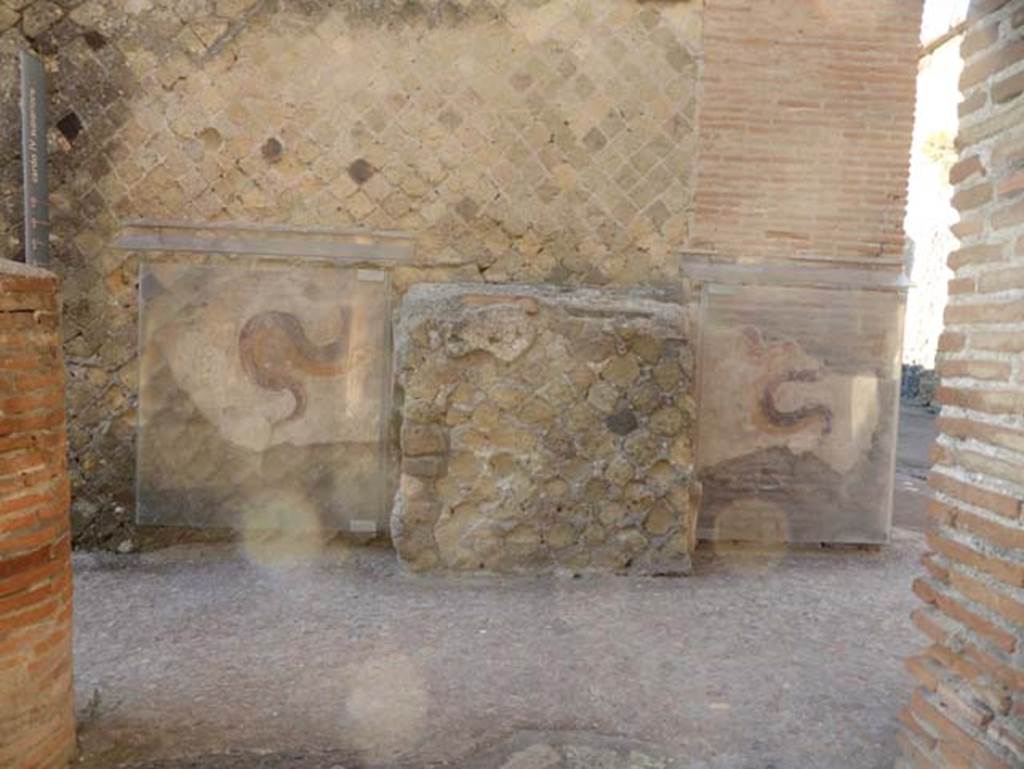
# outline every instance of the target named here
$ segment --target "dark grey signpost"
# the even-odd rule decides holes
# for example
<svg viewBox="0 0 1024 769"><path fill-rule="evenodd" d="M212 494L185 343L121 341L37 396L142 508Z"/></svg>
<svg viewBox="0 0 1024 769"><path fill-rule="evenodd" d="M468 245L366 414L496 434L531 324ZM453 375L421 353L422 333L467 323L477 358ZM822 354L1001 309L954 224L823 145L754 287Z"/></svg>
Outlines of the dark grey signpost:
<svg viewBox="0 0 1024 769"><path fill-rule="evenodd" d="M24 192L24 241L26 262L43 267L49 267L49 216L47 160L47 99L45 70L40 59L30 52L22 50L20 56L23 176Z"/></svg>

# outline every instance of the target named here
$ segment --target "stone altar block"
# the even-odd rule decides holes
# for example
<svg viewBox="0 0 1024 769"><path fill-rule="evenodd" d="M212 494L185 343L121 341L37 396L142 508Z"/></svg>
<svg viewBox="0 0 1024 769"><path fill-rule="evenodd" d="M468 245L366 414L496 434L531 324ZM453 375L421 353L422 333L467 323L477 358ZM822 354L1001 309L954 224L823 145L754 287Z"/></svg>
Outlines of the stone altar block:
<svg viewBox="0 0 1024 769"><path fill-rule="evenodd" d="M672 293L649 289L561 289L528 285L422 284L413 286L403 299L396 335L396 375L402 392L401 481L391 516L392 537L401 560L414 570L491 571L609 571L654 574L690 572L699 490L693 471L693 354L683 310Z"/></svg>

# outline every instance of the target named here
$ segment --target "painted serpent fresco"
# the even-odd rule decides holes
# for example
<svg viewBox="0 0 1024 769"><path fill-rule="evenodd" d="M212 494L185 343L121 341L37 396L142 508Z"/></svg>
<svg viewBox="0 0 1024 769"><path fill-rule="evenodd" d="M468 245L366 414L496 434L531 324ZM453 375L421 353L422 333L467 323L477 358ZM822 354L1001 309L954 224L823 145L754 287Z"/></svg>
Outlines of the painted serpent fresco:
<svg viewBox="0 0 1024 769"><path fill-rule="evenodd" d="M280 311L263 311L247 320L240 332L238 342L243 367L250 380L260 387L272 391L289 391L296 401L291 413L277 423L284 423L299 419L305 413L308 401L304 377L337 377L347 370L350 325L348 308L341 310L341 333L338 339L322 345L317 345L310 341L300 320L294 314Z"/></svg>

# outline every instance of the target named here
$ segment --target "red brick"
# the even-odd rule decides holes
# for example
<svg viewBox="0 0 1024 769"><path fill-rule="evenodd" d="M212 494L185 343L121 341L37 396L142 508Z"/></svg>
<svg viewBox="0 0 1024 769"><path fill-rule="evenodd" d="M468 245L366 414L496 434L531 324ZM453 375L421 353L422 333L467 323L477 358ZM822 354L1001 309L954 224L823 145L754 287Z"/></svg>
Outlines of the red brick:
<svg viewBox="0 0 1024 769"><path fill-rule="evenodd" d="M987 555L943 536L936 532L927 532L927 539L930 547L949 558L989 574L1010 585L1017 587L1024 587L1024 563L1012 561L992 555Z"/></svg>
<svg viewBox="0 0 1024 769"><path fill-rule="evenodd" d="M48 491L27 491L19 495L0 498L0 515L6 514L16 511L34 508L51 500L53 495Z"/></svg>
<svg viewBox="0 0 1024 769"><path fill-rule="evenodd" d="M920 608L916 609L911 612L911 618L915 626L929 638L937 643L944 643L947 639L947 631L941 621L945 619L938 610L933 608Z"/></svg>
<svg viewBox="0 0 1024 769"><path fill-rule="evenodd" d="M993 199L993 187L991 183L987 181L959 191L954 194L951 201L954 208L961 212L967 211L978 208Z"/></svg>
<svg viewBox="0 0 1024 769"><path fill-rule="evenodd" d="M965 93L970 87L983 81L987 78L1020 61L1024 56L1024 39L1015 38L1000 46L982 54L963 69L959 82L960 90Z"/></svg>
<svg viewBox="0 0 1024 769"><path fill-rule="evenodd" d="M983 25L977 25L969 33L965 34L962 40L960 50L961 57L965 60L977 53L991 46L999 37L999 27L998 22L994 22Z"/></svg>
<svg viewBox="0 0 1024 769"><path fill-rule="evenodd" d="M952 444L951 449L954 456L954 461L970 472L980 473L1014 483L1019 483L1024 475L1021 471L1019 464L988 452L977 451L965 444Z"/></svg>
<svg viewBox="0 0 1024 769"><path fill-rule="evenodd" d="M907 730L912 733L915 739L928 751L934 748L936 741L933 732L926 729L916 720L908 707L905 707L900 710L898 717L900 721ZM913 664L920 664L925 671L924 664L928 658L924 657L907 659L908 667ZM937 681L934 686L930 687L930 690L934 691Z"/></svg>
<svg viewBox="0 0 1024 769"><path fill-rule="evenodd" d="M942 582L947 582L949 578L949 569L939 562L934 553L929 552L922 555L921 562L926 568L933 578Z"/></svg>
<svg viewBox="0 0 1024 769"><path fill-rule="evenodd" d="M0 476L35 470L45 466L48 459L40 452L36 450L24 450L22 451L10 452L0 457Z"/></svg>
<svg viewBox="0 0 1024 769"><path fill-rule="evenodd" d="M19 371L44 371L49 372L53 370L54 362L52 353L41 354L29 351L19 353L0 355L0 370Z"/></svg>
<svg viewBox="0 0 1024 769"><path fill-rule="evenodd" d="M0 312L0 332L22 331L43 329L48 330L56 329L58 322L58 317L54 312L34 311Z"/></svg>
<svg viewBox="0 0 1024 769"><path fill-rule="evenodd" d="M932 472L929 476L929 485L936 490L957 498L972 505L985 508L1006 518L1013 519L1019 517L1024 507L1024 502L1009 495L981 488L975 485L957 480L947 475L937 472ZM962 432L954 435L960 437L973 437L972 433ZM965 422L968 420L957 420Z"/></svg>
<svg viewBox="0 0 1024 769"><path fill-rule="evenodd" d="M51 599L55 592L47 582L30 590L24 590L5 597L0 598L0 616L11 616Z"/></svg>
<svg viewBox="0 0 1024 769"><path fill-rule="evenodd" d="M983 216L976 213L972 215L970 214L961 215L958 221L950 227L950 230L955 237L962 240L974 237L981 234L983 231L985 222Z"/></svg>
<svg viewBox="0 0 1024 769"><path fill-rule="evenodd" d="M929 501L927 508L929 514L935 522L937 526L951 526L953 518L956 509L942 503L941 500L934 499Z"/></svg>
<svg viewBox="0 0 1024 769"><path fill-rule="evenodd" d="M989 734L995 742L1010 751L1024 756L1024 729L1007 721L1002 721L992 724L989 728ZM1024 18L1024 10L1020 13Z"/></svg>
<svg viewBox="0 0 1024 769"><path fill-rule="evenodd" d="M976 291L975 277L964 277L962 278L954 278L948 282L948 294L953 295L973 293Z"/></svg>
<svg viewBox="0 0 1024 769"><path fill-rule="evenodd" d="M957 509L952 525L954 529L978 536L995 546L1003 550L1024 549L1024 528L1008 525L985 517L966 510Z"/></svg>
<svg viewBox="0 0 1024 769"><path fill-rule="evenodd" d="M1008 381L1012 369L1009 363L1002 361L993 361L962 359L943 359L937 364L936 369L941 377L967 377L982 380Z"/></svg>
<svg viewBox="0 0 1024 769"><path fill-rule="evenodd" d="M937 606L942 612L1007 653L1011 654L1017 649L1017 638L1015 634L990 621L957 599L953 593L937 592L936 597Z"/></svg>
<svg viewBox="0 0 1024 769"><path fill-rule="evenodd" d="M999 352L1015 352L1024 351L1024 335L1017 331L974 330L971 335L971 349Z"/></svg>
<svg viewBox="0 0 1024 769"><path fill-rule="evenodd" d="M962 654L953 651L939 643L933 643L926 649L925 654L934 659L950 673L965 681L973 684L977 680L985 676L984 670L968 661Z"/></svg>
<svg viewBox="0 0 1024 769"><path fill-rule="evenodd" d="M963 350L966 340L966 336L962 333L947 331L943 331L939 338L937 348L939 352L957 352Z"/></svg>
<svg viewBox="0 0 1024 769"><path fill-rule="evenodd" d="M4 399L0 399L0 414L9 415L24 413L45 408L52 409L62 407L64 403L64 390L53 389L55 390L44 390L18 395Z"/></svg>
<svg viewBox="0 0 1024 769"><path fill-rule="evenodd" d="M992 263L1005 261L1005 247L1001 244L986 244L975 245L963 247L950 253L947 262L950 268L955 271L967 265Z"/></svg>
<svg viewBox="0 0 1024 769"><path fill-rule="evenodd" d="M1010 174L999 181L996 187L997 195L1001 198L1011 197L1024 189L1024 170ZM1022 76L1024 76L1024 72L1021 72Z"/></svg>
<svg viewBox="0 0 1024 769"><path fill-rule="evenodd" d="M926 748L922 748L918 743L916 739L905 731L897 732L896 738L898 743L905 758L909 760L913 769L944 769L932 761L925 752Z"/></svg>
<svg viewBox="0 0 1024 769"><path fill-rule="evenodd" d="M5 550L11 553L30 552L41 546L53 541L55 537L59 536L61 527L58 521L58 525L46 525L41 523L27 533L18 533L5 536L4 541Z"/></svg>
<svg viewBox="0 0 1024 769"><path fill-rule="evenodd" d="M42 581L51 579L59 572L68 568L67 564L59 560L49 560L33 568L10 575L4 578L0 578L0 597L8 596L25 589Z"/></svg>
<svg viewBox="0 0 1024 769"><path fill-rule="evenodd" d="M960 747L948 742L942 742L937 744L937 750L941 757L943 769L977 769L977 765L973 761Z"/></svg>
<svg viewBox="0 0 1024 769"><path fill-rule="evenodd" d="M981 274L978 278L978 288L981 293L996 292L1024 288L1024 266L1005 269L998 269Z"/></svg>
<svg viewBox="0 0 1024 769"><path fill-rule="evenodd" d="M15 377L15 386L20 391L24 391L42 389L57 386L63 388L64 384L64 375L62 370L52 371L53 370L40 374L20 374Z"/></svg>
<svg viewBox="0 0 1024 769"><path fill-rule="evenodd" d="M924 688L930 691L936 691L942 672L942 667L926 656L919 656L907 658L904 663L906 669Z"/></svg>
<svg viewBox="0 0 1024 769"><path fill-rule="evenodd" d="M1013 769L1013 767L997 756L984 744L980 734L967 725L961 726L949 712L938 703L934 704L926 699L919 689L912 694L911 710L915 717L938 731L940 744L945 740L954 745L971 759L971 769L978 767L985 769Z"/></svg>
<svg viewBox="0 0 1024 769"><path fill-rule="evenodd" d="M1002 302L960 304L951 304L947 305L944 315L945 322L950 325L969 324L1010 323L1024 321L1024 303L1017 300L1010 300Z"/></svg>
<svg viewBox="0 0 1024 769"><path fill-rule="evenodd" d="M980 89L973 92L961 101L958 105L958 117L962 119L967 116L986 106L988 102L988 93Z"/></svg>
<svg viewBox="0 0 1024 769"><path fill-rule="evenodd" d="M8 312L14 310L40 310L50 312L57 312L57 301L52 292L5 292L0 294L0 312Z"/></svg>
<svg viewBox="0 0 1024 769"><path fill-rule="evenodd" d="M0 293L29 292L45 292L56 293L58 282L56 276L33 276L11 275L0 275Z"/></svg>
<svg viewBox="0 0 1024 769"><path fill-rule="evenodd" d="M972 176L976 174L985 175L985 169L978 155L971 155L959 161L951 167L949 174L949 182L953 185L959 184Z"/></svg>
<svg viewBox="0 0 1024 769"><path fill-rule="evenodd" d="M1011 0L972 0L969 5L967 19L974 25L983 24L985 16L992 14L1004 7Z"/></svg>
<svg viewBox="0 0 1024 769"><path fill-rule="evenodd" d="M1005 662L970 641L965 641L962 650L966 660L973 666L979 670L981 675L1000 681L1010 688L1024 690L1024 671Z"/></svg>
<svg viewBox="0 0 1024 769"><path fill-rule="evenodd" d="M957 591L973 601L1006 618L1009 622L1024 626L1024 604L1014 598L1009 594L959 571L953 571L950 575L950 585Z"/></svg>
<svg viewBox="0 0 1024 769"><path fill-rule="evenodd" d="M998 104L1006 102L1016 98L1024 91L1024 72L1020 72L992 83L991 90L991 94L993 102Z"/></svg>
<svg viewBox="0 0 1024 769"><path fill-rule="evenodd" d="M61 410L55 410L47 413L13 417L0 417L0 436L47 429L63 425L65 416Z"/></svg>
<svg viewBox="0 0 1024 769"><path fill-rule="evenodd" d="M59 608L59 601L51 598L37 603L31 607L16 612L0 614L0 635L32 627L32 626L48 622Z"/></svg>
<svg viewBox="0 0 1024 769"><path fill-rule="evenodd" d="M55 647L70 640L71 632L71 628L69 624L64 624L56 630L43 638L33 646L33 653L40 655L49 653L53 651Z"/></svg>
<svg viewBox="0 0 1024 769"><path fill-rule="evenodd" d="M961 682L945 678L939 681L936 691L938 701L952 712L959 718L978 729L983 729L993 720L994 712L984 701L980 699L972 689Z"/></svg>
<svg viewBox="0 0 1024 769"><path fill-rule="evenodd" d="M997 230L1016 226L1024 223L1024 199L1022 201L1000 209L992 213L990 220L992 228Z"/></svg>
<svg viewBox="0 0 1024 769"><path fill-rule="evenodd" d="M912 584L912 590L922 601L928 604L936 604L938 596L927 580L920 578L916 578Z"/></svg>
<svg viewBox="0 0 1024 769"><path fill-rule="evenodd" d="M39 519L37 511L32 511L18 514L11 516L7 516L0 521L0 534L20 535L37 526Z"/></svg>
<svg viewBox="0 0 1024 769"><path fill-rule="evenodd" d="M51 541L29 552L12 555L4 552L4 558L0 560L0 579L15 575L58 558L59 552Z"/></svg>
<svg viewBox="0 0 1024 769"><path fill-rule="evenodd" d="M1020 134L1016 135L1011 134L998 138L992 149L991 164L992 169L1001 169L1018 164L1024 160L1024 135Z"/></svg>

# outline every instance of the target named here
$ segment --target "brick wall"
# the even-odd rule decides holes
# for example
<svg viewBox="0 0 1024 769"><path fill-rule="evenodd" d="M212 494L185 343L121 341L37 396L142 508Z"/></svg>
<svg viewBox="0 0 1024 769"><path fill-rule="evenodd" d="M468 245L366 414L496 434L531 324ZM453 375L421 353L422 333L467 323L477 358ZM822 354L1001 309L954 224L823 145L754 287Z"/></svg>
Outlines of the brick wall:
<svg viewBox="0 0 1024 769"><path fill-rule="evenodd" d="M900 257L904 249L903 225L913 113L921 3L904 0L752 2L748 0L707 0L705 10L704 67L700 125L700 162L692 245L731 255L855 257Z"/></svg>
<svg viewBox="0 0 1024 769"><path fill-rule="evenodd" d="M929 536L930 552L923 558L927 572L913 586L925 605L914 612L914 620L932 644L906 664L917 682L910 705L902 712L903 767L1018 767L1024 765L1024 471L1024 94L1024 3L1003 0L973 0L961 49L965 64L960 83L963 98L958 144L960 159L951 172L960 219L954 230L962 245L948 260L954 272L939 350L941 433L934 450L935 463L930 482L936 498L931 507L938 526Z"/></svg>
<svg viewBox="0 0 1024 769"><path fill-rule="evenodd" d="M69 492L66 456L64 380L60 344L57 279L47 272L0 259L0 766L16 769L63 767L74 750L74 729L71 653L71 578L68 512Z"/></svg>

